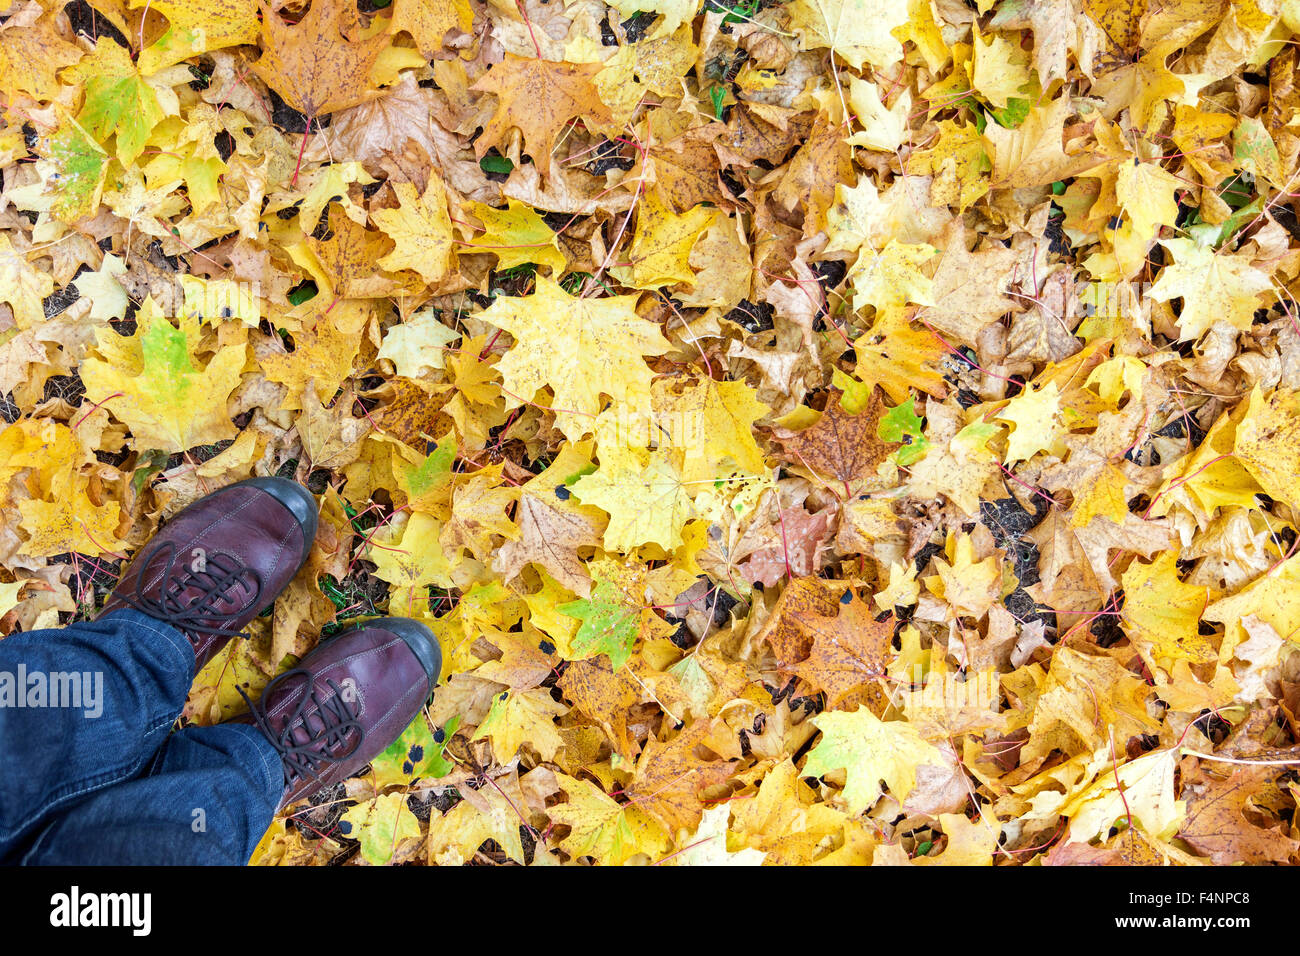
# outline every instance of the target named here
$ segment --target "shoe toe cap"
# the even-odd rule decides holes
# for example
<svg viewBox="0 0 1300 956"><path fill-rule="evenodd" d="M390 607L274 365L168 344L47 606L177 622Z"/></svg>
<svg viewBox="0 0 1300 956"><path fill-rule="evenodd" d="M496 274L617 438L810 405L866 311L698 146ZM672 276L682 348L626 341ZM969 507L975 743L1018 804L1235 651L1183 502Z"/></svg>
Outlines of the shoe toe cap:
<svg viewBox="0 0 1300 956"><path fill-rule="evenodd" d="M315 498L303 485L285 478L275 477L257 477L236 483L241 487L250 487L259 489L277 500L288 509L301 528L303 535L303 559L307 555L315 538L318 522L318 507Z"/></svg>
<svg viewBox="0 0 1300 956"><path fill-rule="evenodd" d="M422 666L429 682L430 690L437 682L441 673L442 657L440 645L435 635L426 625L414 619L398 617L391 617L372 622L372 626L377 626L398 636L406 643Z"/></svg>

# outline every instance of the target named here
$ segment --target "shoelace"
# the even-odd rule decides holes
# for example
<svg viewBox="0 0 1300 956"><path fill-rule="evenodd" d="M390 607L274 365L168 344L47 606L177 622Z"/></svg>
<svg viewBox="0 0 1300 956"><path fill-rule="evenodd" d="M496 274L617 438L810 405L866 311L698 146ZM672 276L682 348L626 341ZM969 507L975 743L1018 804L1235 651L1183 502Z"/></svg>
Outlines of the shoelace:
<svg viewBox="0 0 1300 956"><path fill-rule="evenodd" d="M345 760L357 751L365 740L365 733L359 721L359 708L356 702L345 699L340 685L331 679L325 679L326 691L319 687L316 676L306 669L296 668L276 677L267 685L259 702L254 705L241 686L236 688L245 701L257 726L281 755L287 788L302 779L318 780L323 764ZM264 702L275 700L273 692L280 684L296 677L306 678L306 686L293 711L278 732L272 726L265 710ZM356 730L356 738L343 752L333 752L336 748L347 744L347 734ZM294 742L294 731L304 730L308 738L302 742ZM309 713L309 705L315 709Z"/></svg>
<svg viewBox="0 0 1300 956"><path fill-rule="evenodd" d="M204 568L199 570L179 561L175 543L164 542L142 556L141 572L136 576L134 593L121 595L123 601L141 612L174 625L179 629L194 633L233 637L242 636L242 629L225 624L245 614L257 602L262 583L260 574L228 553L216 552L206 556ZM153 578L152 567L159 557L164 558L157 598L146 592L145 580ZM239 587L248 592L248 600L232 610L222 610L222 601L230 601Z"/></svg>

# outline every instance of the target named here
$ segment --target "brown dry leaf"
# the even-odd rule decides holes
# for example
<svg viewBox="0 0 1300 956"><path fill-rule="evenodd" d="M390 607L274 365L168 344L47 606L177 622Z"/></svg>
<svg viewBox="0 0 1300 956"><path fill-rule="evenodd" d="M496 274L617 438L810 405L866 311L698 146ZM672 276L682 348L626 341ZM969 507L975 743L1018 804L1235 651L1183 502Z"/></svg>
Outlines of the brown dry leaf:
<svg viewBox="0 0 1300 956"><path fill-rule="evenodd" d="M431 389L419 381L396 377L387 382L384 390L392 396L385 404L370 413L368 417L378 431L390 436L413 448L422 448L427 443L434 440L431 436L437 431L435 424L446 403L447 395Z"/></svg>
<svg viewBox="0 0 1300 956"><path fill-rule="evenodd" d="M642 689L629 673L621 668L616 674L611 670L608 656L602 655L595 658L570 662L557 684L576 710L601 727L617 753L629 762L634 761L639 749L629 731L629 709L640 701Z"/></svg>
<svg viewBox="0 0 1300 956"><path fill-rule="evenodd" d="M680 213L702 203L725 205L729 199L720 180L720 165L716 144L721 132L713 125L690 126L688 121L673 121L655 117L650 124L651 137L637 166L632 167L631 176L648 178L662 201Z"/></svg>
<svg viewBox="0 0 1300 956"><path fill-rule="evenodd" d="M888 664L894 655L891 646L896 625L891 614L880 621L875 620L871 607L854 592L847 591L838 599L835 617L800 616L801 623L811 631L813 638L812 648L807 658L793 666L792 670L813 687L826 693L827 707L837 709L848 699L863 703L879 713L883 710L884 693L881 688Z"/></svg>
<svg viewBox="0 0 1300 956"><path fill-rule="evenodd" d="M1244 863L1248 865L1291 862L1300 847L1300 842L1290 838L1279 826L1271 827L1248 819L1247 812L1262 823L1263 814L1252 806L1252 799L1275 775L1266 767L1238 767L1225 779L1203 778L1204 788L1188 800L1188 815L1178 834L1196 853L1206 855L1216 864Z"/></svg>
<svg viewBox="0 0 1300 956"><path fill-rule="evenodd" d="M592 81L598 69L594 66L527 59L507 53L504 61L492 67L473 85L472 89L498 95L498 105L492 117L475 143L476 154L481 159L492 146L501 146L510 127L518 128L523 136L525 148L540 172L546 176L550 171L555 143L566 123L578 116L598 123L609 121L609 112L600 100Z"/></svg>
<svg viewBox="0 0 1300 956"><path fill-rule="evenodd" d="M994 123L986 127L984 136L989 145L993 168L991 176L994 185L1005 188L1022 188L1042 185L1082 174L1105 162L1106 158L1093 152L1071 155L1065 152L1063 142L1065 122L1072 109L1070 96L1062 95L1046 104L1034 107L1022 125L1012 131Z"/></svg>
<svg viewBox="0 0 1300 956"><path fill-rule="evenodd" d="M709 722L701 720L693 723L667 743L654 739L648 741L638 762L632 782L627 788L628 798L663 824L670 832L695 828L705 807L704 792L728 780L735 771L734 765L726 761L701 759L694 753L709 730Z"/></svg>
<svg viewBox="0 0 1300 956"><path fill-rule="evenodd" d="M394 294L398 288L395 281L381 275L379 262L391 244L383 234L370 231L347 216L338 204L329 206L328 219L329 229L327 239L309 237L307 241L319 261L323 275L337 296L345 298L377 298Z"/></svg>
<svg viewBox="0 0 1300 956"><path fill-rule="evenodd" d="M975 343L981 330L1008 312L1018 310L1017 302L1005 295L1008 282L1013 278L1020 257L1013 251L996 244L971 252L968 247L970 236L960 221L956 221L942 239L944 252L934 276L933 295L935 304L922 310L919 317L936 328L954 345Z"/></svg>
<svg viewBox="0 0 1300 956"><path fill-rule="evenodd" d="M267 7L262 8L262 57L253 64L254 71L292 106L311 119L354 105L365 99L370 87L369 71L389 39L384 35L354 40L362 32L357 8L342 0L314 0L305 15L297 24L289 25Z"/></svg>
<svg viewBox="0 0 1300 956"><path fill-rule="evenodd" d="M353 415L355 395L348 389L336 398L332 406L323 407L315 389L315 382L308 382L304 395L303 413L298 424L298 433L312 468L340 469L356 460L360 452L360 445L373 426L364 418Z"/></svg>
<svg viewBox="0 0 1300 956"><path fill-rule="evenodd" d="M600 545L608 519L599 509L582 506L571 498L562 500L556 496L554 487L531 488L531 483L521 492L515 519L520 530L519 539L506 542L497 552L492 563L493 569L507 579L513 578L528 562L544 568L558 581L580 596L589 596L591 579L578 553L580 548L594 548Z"/></svg>
<svg viewBox="0 0 1300 956"><path fill-rule="evenodd" d="M827 394L825 411L813 426L797 432L778 435L786 454L785 461L800 466L817 480L827 483L838 482L847 490L854 484L872 476L877 468L897 449L899 443L885 441L878 437L879 423L886 410L881 392L874 389L865 408L857 414L850 414L843 408L841 392L832 388Z"/></svg>

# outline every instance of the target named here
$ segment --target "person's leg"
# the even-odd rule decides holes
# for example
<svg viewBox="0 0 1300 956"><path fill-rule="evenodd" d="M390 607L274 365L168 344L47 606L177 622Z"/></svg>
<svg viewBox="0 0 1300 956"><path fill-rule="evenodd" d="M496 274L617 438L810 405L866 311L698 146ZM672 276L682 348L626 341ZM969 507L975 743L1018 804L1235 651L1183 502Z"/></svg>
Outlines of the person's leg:
<svg viewBox="0 0 1300 956"><path fill-rule="evenodd" d="M278 808L352 776L389 746L421 711L441 670L441 650L433 633L419 621L382 617L334 636L305 656L296 668L273 679L247 716L214 727L185 728L170 737L146 776L102 790L48 824L31 842L21 862L38 865L161 864L246 864Z"/></svg>
<svg viewBox="0 0 1300 956"><path fill-rule="evenodd" d="M134 610L122 610L92 622L13 635L0 642L0 838L0 861L11 857L22 840L51 815L99 789L137 776L159 748L182 708L193 675L194 654L188 638L174 628Z"/></svg>
<svg viewBox="0 0 1300 956"><path fill-rule="evenodd" d="M173 517L132 561L95 622L7 637L0 644L0 862L20 853L25 840L56 813L103 788L138 776L179 714L194 673L271 603L304 564L317 529L316 501L304 487L280 478L258 478L236 483L204 496ZM81 706L51 706L76 693Z"/></svg>
<svg viewBox="0 0 1300 956"><path fill-rule="evenodd" d="M245 865L275 815L285 785L280 755L256 728L242 723L184 728L169 737L145 776L101 790L50 822L31 841L19 862L29 865Z"/></svg>

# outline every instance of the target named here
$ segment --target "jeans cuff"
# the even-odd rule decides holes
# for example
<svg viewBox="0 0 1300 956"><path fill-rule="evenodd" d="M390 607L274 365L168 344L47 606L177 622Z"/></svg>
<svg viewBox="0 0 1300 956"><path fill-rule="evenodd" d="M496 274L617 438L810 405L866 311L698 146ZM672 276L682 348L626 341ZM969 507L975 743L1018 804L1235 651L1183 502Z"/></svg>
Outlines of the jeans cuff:
<svg viewBox="0 0 1300 956"><path fill-rule="evenodd" d="M245 761L250 773L262 781L264 792L268 794L271 805L278 808L284 787L284 771L280 755L258 728L247 724L235 723L225 723L216 725L245 739L246 743L240 745L241 750L250 751Z"/></svg>
<svg viewBox="0 0 1300 956"><path fill-rule="evenodd" d="M187 684L192 683L195 673L195 654L193 645L181 631L164 621L145 614L133 608L122 608L105 615L99 619L118 618L129 622L133 637L146 635L158 646L172 648L180 658L187 675Z"/></svg>

